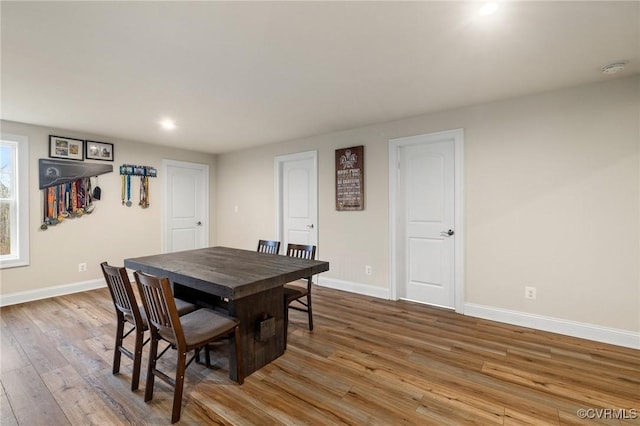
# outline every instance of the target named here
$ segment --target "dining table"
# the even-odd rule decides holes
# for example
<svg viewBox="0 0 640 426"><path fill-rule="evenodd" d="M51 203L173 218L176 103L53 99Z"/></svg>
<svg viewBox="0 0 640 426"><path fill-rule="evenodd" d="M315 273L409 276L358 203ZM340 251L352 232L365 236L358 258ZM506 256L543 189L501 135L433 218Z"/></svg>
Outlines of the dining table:
<svg viewBox="0 0 640 426"><path fill-rule="evenodd" d="M124 266L130 269L168 278L172 285L174 296L198 305L223 312L239 320L243 370L246 377L285 353L286 344L284 284L309 277L329 270L329 262L303 259L276 254L269 254L234 248L218 246L125 259ZM229 345L229 375L232 381L238 381L236 365L235 345Z"/></svg>

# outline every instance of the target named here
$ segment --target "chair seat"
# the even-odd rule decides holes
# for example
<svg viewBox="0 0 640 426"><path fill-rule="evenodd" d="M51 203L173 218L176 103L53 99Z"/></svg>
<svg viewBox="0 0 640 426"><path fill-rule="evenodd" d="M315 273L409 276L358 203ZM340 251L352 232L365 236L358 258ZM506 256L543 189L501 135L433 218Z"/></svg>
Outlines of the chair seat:
<svg viewBox="0 0 640 426"><path fill-rule="evenodd" d="M308 294L307 288L288 284L290 285L284 285L284 293L285 299L288 303L292 301L300 298Z"/></svg>
<svg viewBox="0 0 640 426"><path fill-rule="evenodd" d="M197 310L197 306L193 304L177 298L174 298L176 306L179 316L182 316Z"/></svg>
<svg viewBox="0 0 640 426"><path fill-rule="evenodd" d="M182 316L197 310L197 306L193 304L177 298L174 298L175 302L178 312L179 316ZM139 309L141 317L143 324L143 330L148 330L148 322L145 311L143 305L139 305ZM130 314L125 314L125 319L131 323L135 325L133 318Z"/></svg>
<svg viewBox="0 0 640 426"><path fill-rule="evenodd" d="M209 309L200 309L180 317L180 323L181 323L187 347L197 347L217 337L233 330L237 326L237 321L222 315L216 313ZM168 334L160 332L162 338L174 344L176 343L173 334Z"/></svg>

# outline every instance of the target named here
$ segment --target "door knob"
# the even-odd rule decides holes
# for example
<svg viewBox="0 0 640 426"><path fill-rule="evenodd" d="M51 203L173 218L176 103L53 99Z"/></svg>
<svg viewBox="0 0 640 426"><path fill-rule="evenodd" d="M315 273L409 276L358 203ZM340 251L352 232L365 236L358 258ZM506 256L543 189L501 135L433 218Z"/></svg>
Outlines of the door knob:
<svg viewBox="0 0 640 426"><path fill-rule="evenodd" d="M201 220L200 222L199 220L197 223L198 226L201 226L202 224Z"/></svg>
<svg viewBox="0 0 640 426"><path fill-rule="evenodd" d="M312 229L314 228L314 225L312 224L306 226L309 228Z"/></svg>
<svg viewBox="0 0 640 426"><path fill-rule="evenodd" d="M447 230L449 231L441 231L440 234L442 236L452 236L456 233L451 229Z"/></svg>

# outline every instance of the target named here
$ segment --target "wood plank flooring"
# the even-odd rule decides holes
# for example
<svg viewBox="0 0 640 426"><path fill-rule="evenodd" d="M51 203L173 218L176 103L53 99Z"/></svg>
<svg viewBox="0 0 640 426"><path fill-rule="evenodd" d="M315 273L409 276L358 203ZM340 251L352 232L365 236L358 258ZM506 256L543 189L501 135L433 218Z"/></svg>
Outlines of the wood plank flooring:
<svg viewBox="0 0 640 426"><path fill-rule="evenodd" d="M523 425L575 425L579 424L640 425L640 351L634 350L458 315L449 311L406 302L393 302L322 288L314 288L314 332L307 332L305 314L291 311L288 347L284 356L248 377L241 387L229 380L226 345L215 351L217 369L208 369L194 363L187 370L181 424L260 425ZM116 317L106 288L93 291L1 308L0 377L0 425L157 425L170 423L172 390L161 381L156 381L154 398L149 404L143 401L147 357L145 355L139 391L130 392L131 361L122 357L121 375L111 375ZM166 369L176 359L170 353ZM579 417L580 410L586 410L587 420Z"/></svg>

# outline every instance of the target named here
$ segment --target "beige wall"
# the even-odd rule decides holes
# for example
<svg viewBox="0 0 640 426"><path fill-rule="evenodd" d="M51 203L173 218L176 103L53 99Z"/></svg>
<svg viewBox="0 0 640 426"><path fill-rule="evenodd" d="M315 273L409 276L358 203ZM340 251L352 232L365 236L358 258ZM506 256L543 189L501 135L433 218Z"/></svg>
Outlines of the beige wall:
<svg viewBox="0 0 640 426"><path fill-rule="evenodd" d="M274 172L273 156L317 149L319 156L319 257L331 262L331 270L324 277L388 289L389 242L388 233L388 139L463 127L465 134L464 172L465 260L465 302L485 306L637 332L640 326L640 80L638 76L433 114L221 155L217 165L217 210L218 244L254 249L257 239L275 237ZM334 149L365 144L365 210L361 212L336 212L334 206ZM537 286L537 300L524 300L524 286ZM364 264L373 265L373 276L364 275Z"/></svg>
<svg viewBox="0 0 640 426"><path fill-rule="evenodd" d="M150 209L121 207L117 166L123 163L146 164L160 168L162 158L203 163L210 165L211 211L210 243L254 249L257 239L275 237L274 156L317 149L319 156L319 257L331 262L331 270L322 276L383 291L388 290L388 139L458 128L465 130L465 303L480 305L636 332L640 329L640 76L487 104L436 113L408 119L215 156L12 122L0 122L3 132L26 135L30 143L30 266L0 271L1 296L100 279L99 263L104 260L121 265L123 258L161 252L161 181L152 179ZM40 231L42 196L38 188L37 159L47 157L49 133L115 143L115 172L99 177L103 195L93 214ZM334 206L334 149L365 144L366 209L361 212L336 212ZM524 299L524 285L537 287L539 297L534 301ZM87 273L76 272L79 262L88 263ZM373 276L364 275L364 264L373 265Z"/></svg>
<svg viewBox="0 0 640 426"><path fill-rule="evenodd" d="M150 181L150 207L144 210L137 206L139 183L132 180L132 198L135 205L129 208L121 206L121 190L118 168L122 163L155 166L161 174L161 160L167 159L206 164L210 167L210 211L214 211L215 193L215 155L118 140L94 135L11 122L1 121L1 132L28 136L29 140L30 258L30 266L0 270L1 294L5 295L63 285L79 283L102 278L99 265L103 260L121 266L124 258L157 253L161 252L162 189L161 176ZM101 200L95 202L95 211L90 215L68 220L45 231L40 230L42 219L42 195L38 187L38 159L48 157L48 138L49 134L114 143L114 172L99 176L99 184L102 190ZM211 215L210 241L215 242L215 217ZM86 261L88 268L87 272L79 273L77 265Z"/></svg>

